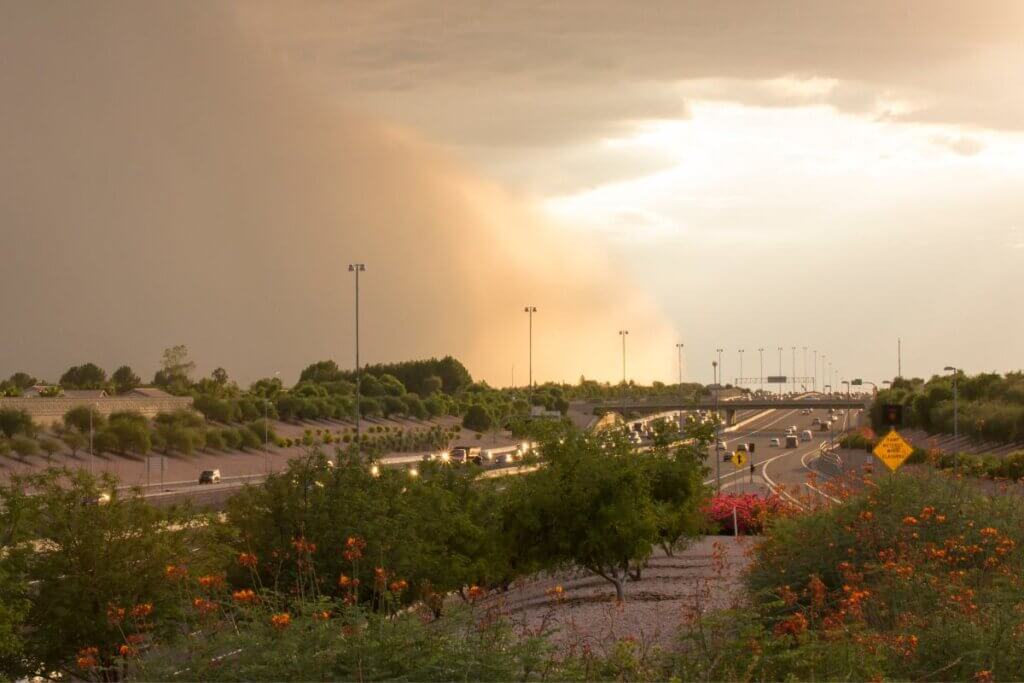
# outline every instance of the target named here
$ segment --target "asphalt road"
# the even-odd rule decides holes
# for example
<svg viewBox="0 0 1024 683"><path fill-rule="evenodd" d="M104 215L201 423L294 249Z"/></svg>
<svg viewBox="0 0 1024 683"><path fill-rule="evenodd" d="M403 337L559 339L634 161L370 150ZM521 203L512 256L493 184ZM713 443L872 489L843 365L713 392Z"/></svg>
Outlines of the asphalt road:
<svg viewBox="0 0 1024 683"><path fill-rule="evenodd" d="M708 461L713 473L706 483L716 485L716 463L719 471L717 482L722 490L732 492L751 492L764 494L781 489L782 495L799 490L828 498L827 494L807 479L811 472L819 482L834 476L831 468L825 467L818 460L822 443L829 441L829 432L818 431L818 427L812 424L814 418L825 419L829 416L827 409L813 410L809 415L802 415L800 410L788 409L767 411L723 434L723 439L731 452L741 443L755 443L755 451L751 459L756 469L752 477L750 471L750 461L738 470L731 462L724 462L711 448ZM788 426L796 426L798 433L811 429L812 441L800 443L796 449L784 448L786 432ZM834 426L836 438L844 425L854 426L859 416L855 411L845 411L838 414ZM769 446L772 438L779 438L780 447Z"/></svg>

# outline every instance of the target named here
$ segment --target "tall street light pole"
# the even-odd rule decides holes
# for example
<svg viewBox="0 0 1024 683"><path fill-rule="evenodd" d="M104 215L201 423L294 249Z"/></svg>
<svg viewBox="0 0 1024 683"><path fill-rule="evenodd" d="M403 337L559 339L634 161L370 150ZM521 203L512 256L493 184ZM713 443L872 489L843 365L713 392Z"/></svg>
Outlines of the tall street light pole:
<svg viewBox="0 0 1024 683"><path fill-rule="evenodd" d="M359 274L365 271L365 265L361 263L356 263L348 265L348 271L355 273L355 361L356 383L356 437L357 457L361 456L361 378L360 355L359 314Z"/></svg>
<svg viewBox="0 0 1024 683"><path fill-rule="evenodd" d="M683 359L683 355L684 343L676 343L677 352L678 360L678 380L680 395L682 392L682 387L683 375L682 371Z"/></svg>
<svg viewBox="0 0 1024 683"><path fill-rule="evenodd" d="M742 382L743 380L743 359L744 349L738 349L739 357L739 367L740 371L739 374L739 381Z"/></svg>
<svg viewBox="0 0 1024 683"><path fill-rule="evenodd" d="M760 364L759 377L759 383L762 393L764 389L764 347L759 347Z"/></svg>
<svg viewBox="0 0 1024 683"><path fill-rule="evenodd" d="M722 354L725 349L719 348L716 349L718 358L717 363L717 369L718 367L717 376L717 380L719 385L723 384L724 375L723 371L724 367L722 361Z"/></svg>
<svg viewBox="0 0 1024 683"><path fill-rule="evenodd" d="M782 372L782 357L783 347L777 347L779 355L779 361L778 366L779 368L778 373L781 378ZM780 383L780 390L779 394L781 398L783 393L784 385Z"/></svg>
<svg viewBox="0 0 1024 683"><path fill-rule="evenodd" d="M815 392L817 391L818 365L818 350L815 349L813 352L814 356L814 375L812 387Z"/></svg>
<svg viewBox="0 0 1024 683"><path fill-rule="evenodd" d="M716 473L716 491L720 491L720 470L721 456L720 449L721 423L719 409L720 383L716 381L715 388L715 426L716 430L715 449ZM712 361L713 372L717 377L719 365L717 361Z"/></svg>
<svg viewBox="0 0 1024 683"><path fill-rule="evenodd" d="M794 345L791 349L792 349L791 368L793 374L792 383L792 393L796 394L796 387L795 364L795 352L796 348Z"/></svg>
<svg viewBox="0 0 1024 683"><path fill-rule="evenodd" d="M532 394L533 390L532 371L532 319L533 315L538 309L534 306L525 306L524 312L528 313L529 321L529 350L528 393L532 411Z"/></svg>
<svg viewBox="0 0 1024 683"><path fill-rule="evenodd" d="M807 369L807 346L802 347L803 353L803 360L804 378L805 382L808 374ZM805 388L806 391L806 385Z"/></svg>
<svg viewBox="0 0 1024 683"><path fill-rule="evenodd" d="M628 330L623 329L618 332L622 339L622 373L623 377L622 379L624 390L625 392L626 380L626 337L629 333Z"/></svg>

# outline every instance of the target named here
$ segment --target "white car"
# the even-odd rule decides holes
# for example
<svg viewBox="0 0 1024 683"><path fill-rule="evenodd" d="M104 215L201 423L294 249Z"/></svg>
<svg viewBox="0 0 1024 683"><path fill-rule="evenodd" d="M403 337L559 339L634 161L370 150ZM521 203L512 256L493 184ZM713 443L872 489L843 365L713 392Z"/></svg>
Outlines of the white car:
<svg viewBox="0 0 1024 683"><path fill-rule="evenodd" d="M717 444L717 448L723 450L727 450L727 445L725 441L718 440Z"/></svg>
<svg viewBox="0 0 1024 683"><path fill-rule="evenodd" d="M808 442L812 440L812 434L810 430L803 430L800 435L800 440L803 441Z"/></svg>
<svg viewBox="0 0 1024 683"><path fill-rule="evenodd" d="M816 417L812 420L812 425L816 426L820 424L821 423L821 419Z"/></svg>
<svg viewBox="0 0 1024 683"><path fill-rule="evenodd" d="M780 440L777 438L772 438L770 441L770 447L780 447Z"/></svg>

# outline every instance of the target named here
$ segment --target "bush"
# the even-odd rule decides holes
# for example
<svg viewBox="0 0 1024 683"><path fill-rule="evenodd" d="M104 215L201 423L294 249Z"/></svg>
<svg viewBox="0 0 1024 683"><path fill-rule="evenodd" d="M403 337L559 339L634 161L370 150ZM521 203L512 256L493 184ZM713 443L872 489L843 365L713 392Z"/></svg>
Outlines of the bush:
<svg viewBox="0 0 1024 683"><path fill-rule="evenodd" d="M212 450L223 451L225 448L225 441L221 431L216 429L209 429L206 434L206 445L207 449Z"/></svg>
<svg viewBox="0 0 1024 683"><path fill-rule="evenodd" d="M275 443L278 437L272 425L268 422L258 418L246 426L248 430L255 434L261 445L266 439L271 443Z"/></svg>
<svg viewBox="0 0 1024 683"><path fill-rule="evenodd" d="M240 438L240 446L242 450L253 449L258 449L263 447L263 440L255 434L253 430L247 428L238 430Z"/></svg>
<svg viewBox="0 0 1024 683"><path fill-rule="evenodd" d="M242 438L238 429L228 427L220 430L220 434L225 445L230 450L238 450L242 445Z"/></svg>
<svg viewBox="0 0 1024 683"><path fill-rule="evenodd" d="M493 418L490 413L483 405L477 404L473 404L468 409L462 423L463 427L466 429L480 432L489 430L493 424Z"/></svg>
<svg viewBox="0 0 1024 683"><path fill-rule="evenodd" d="M0 431L9 439L17 435L34 436L35 432L35 426L30 415L25 410L4 408L6 409L0 409Z"/></svg>
<svg viewBox="0 0 1024 683"><path fill-rule="evenodd" d="M193 404L195 409L200 412L209 420L225 423L232 422L238 419L239 415L236 405L230 401L222 399L209 395L199 395L194 400Z"/></svg>
<svg viewBox="0 0 1024 683"><path fill-rule="evenodd" d="M38 443L33 439L22 434L17 434L10 439L11 448L21 457L25 457L38 454L40 449Z"/></svg>
<svg viewBox="0 0 1024 683"><path fill-rule="evenodd" d="M734 535L733 512L735 508L739 532L743 534L759 534L764 530L768 521L778 515L792 510L792 506L787 506L779 495L775 494L767 497L754 494L718 494L710 500L703 510L719 534Z"/></svg>
<svg viewBox="0 0 1024 683"><path fill-rule="evenodd" d="M150 429L143 419L143 423L130 419L116 419L112 417L104 433L113 435L116 442L115 449L121 453L132 452L142 455L147 454L151 448Z"/></svg>
<svg viewBox="0 0 1024 683"><path fill-rule="evenodd" d="M54 439L47 437L39 438L39 447L46 454L47 458L51 458L56 453L61 450L61 443Z"/></svg>

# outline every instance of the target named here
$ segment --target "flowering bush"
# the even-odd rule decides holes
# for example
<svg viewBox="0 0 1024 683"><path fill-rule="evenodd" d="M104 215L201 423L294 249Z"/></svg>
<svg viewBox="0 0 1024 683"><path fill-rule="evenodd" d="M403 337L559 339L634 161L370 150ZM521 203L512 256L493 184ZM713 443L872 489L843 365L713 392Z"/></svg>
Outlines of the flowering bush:
<svg viewBox="0 0 1024 683"><path fill-rule="evenodd" d="M764 496L753 494L719 494L712 497L703 509L704 513L721 534L733 534L734 511L740 534L760 534L769 519L790 509L778 495Z"/></svg>

